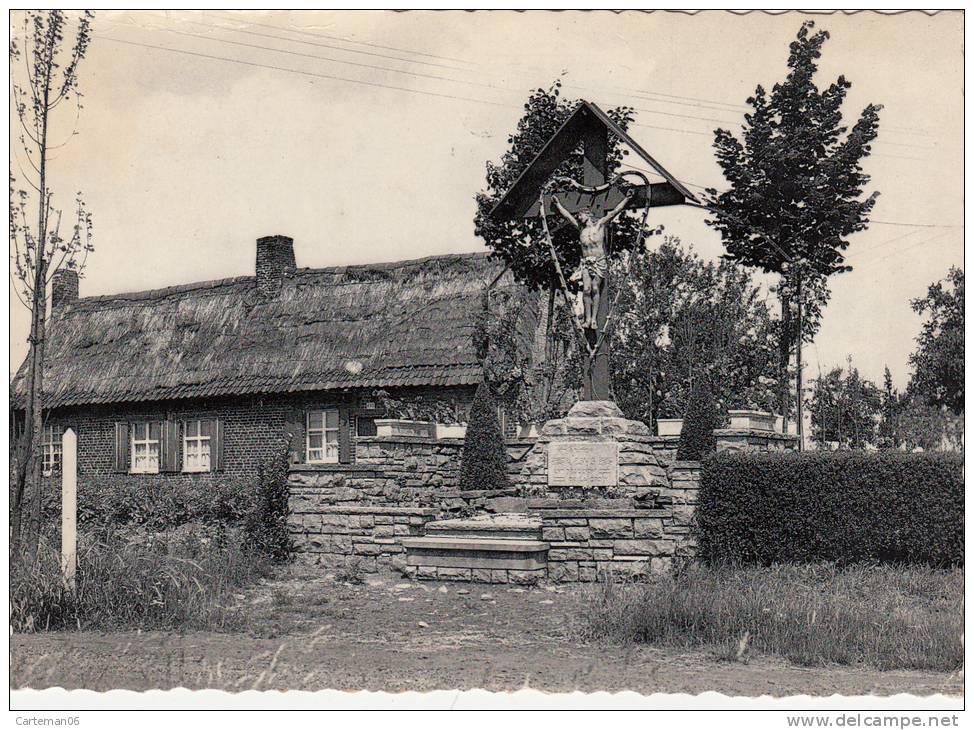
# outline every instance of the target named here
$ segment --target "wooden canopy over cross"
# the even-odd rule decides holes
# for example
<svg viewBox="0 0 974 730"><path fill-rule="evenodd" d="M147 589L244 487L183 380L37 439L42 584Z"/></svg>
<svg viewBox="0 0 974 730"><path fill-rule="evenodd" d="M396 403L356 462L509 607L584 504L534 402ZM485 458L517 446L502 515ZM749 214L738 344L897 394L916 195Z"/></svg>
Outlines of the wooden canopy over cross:
<svg viewBox="0 0 974 730"><path fill-rule="evenodd" d="M633 192L631 208L677 205L689 201L698 202L694 195L594 103L582 100L490 212L497 220L540 217L540 199L545 185L557 169L581 143L583 150L583 186L597 188L606 185L608 172L609 134L613 134L665 181L627 188ZM610 400L609 346L607 337L598 337L596 332L604 332L608 310L608 297L603 293L599 300L595 331L586 330L592 356L585 367L583 400ZM559 200L571 214L587 208L599 217L614 208L624 198L624 189L618 184L614 184L599 192L569 191L559 194ZM550 197L546 201L546 215L554 214L553 202Z"/></svg>
<svg viewBox="0 0 974 730"><path fill-rule="evenodd" d="M683 204L688 200L699 203L693 194L594 103L582 100L568 118L549 140L492 210L490 215L497 219L530 218L539 216L538 202L541 189L554 172L576 148L581 141L583 145L585 164L583 184L590 186L604 185L607 173L608 133L615 135L654 171L664 178L664 182L652 183L651 200L653 207ZM565 207L572 213L585 207L600 212L608 211L622 200L623 193L616 185L605 192L596 194L570 192L560 196ZM648 192L645 185L633 188L635 196L631 207L645 206Z"/></svg>

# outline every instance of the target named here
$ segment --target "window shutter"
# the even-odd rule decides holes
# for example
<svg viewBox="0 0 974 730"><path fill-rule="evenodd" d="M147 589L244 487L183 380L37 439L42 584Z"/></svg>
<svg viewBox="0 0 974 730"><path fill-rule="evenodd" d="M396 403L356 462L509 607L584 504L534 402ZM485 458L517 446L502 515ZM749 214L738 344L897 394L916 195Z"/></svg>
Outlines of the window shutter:
<svg viewBox="0 0 974 730"><path fill-rule="evenodd" d="M350 409L346 407L339 407L339 463L347 464L352 462L352 439Z"/></svg>
<svg viewBox="0 0 974 730"><path fill-rule="evenodd" d="M129 423L116 422L115 425L115 472L128 472L130 467L130 456Z"/></svg>
<svg viewBox="0 0 974 730"><path fill-rule="evenodd" d="M175 472L180 470L180 466L178 462L178 447L179 437L178 422L167 420L161 424L160 463L160 472Z"/></svg>
<svg viewBox="0 0 974 730"><path fill-rule="evenodd" d="M285 438L288 445L288 463L293 464L304 463L306 460L305 455L306 441L305 437L306 417L304 410L295 408L287 412L285 424Z"/></svg>
<svg viewBox="0 0 974 730"><path fill-rule="evenodd" d="M224 459L223 455L224 443L224 432L222 420L217 419L213 419L207 423L210 436L210 472L224 471Z"/></svg>

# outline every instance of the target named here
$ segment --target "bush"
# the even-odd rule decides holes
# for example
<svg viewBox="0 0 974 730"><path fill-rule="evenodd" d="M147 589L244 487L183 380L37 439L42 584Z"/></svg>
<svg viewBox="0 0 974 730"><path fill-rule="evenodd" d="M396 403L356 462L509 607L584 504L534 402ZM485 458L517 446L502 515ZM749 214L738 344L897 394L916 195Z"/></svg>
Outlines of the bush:
<svg viewBox="0 0 974 730"><path fill-rule="evenodd" d="M107 532L96 537L84 533L79 545L75 592L69 591L61 575L59 549L46 539L42 540L36 561L19 560L12 561L10 583L11 628L21 632L58 629L189 629L233 629L240 618L230 604L235 589L269 573L270 563L241 531L193 524L161 535L137 530Z"/></svg>
<svg viewBox="0 0 974 730"><path fill-rule="evenodd" d="M461 488L467 490L500 490L512 488L507 472L507 457L504 439L501 431L495 404L488 387L482 382L478 387L472 404L464 443L459 482Z"/></svg>
<svg viewBox="0 0 974 730"><path fill-rule="evenodd" d="M715 429L721 428L723 420L715 401L711 385L705 378L700 378L692 391L684 418L677 451L677 460L699 460L716 450Z"/></svg>
<svg viewBox="0 0 974 730"><path fill-rule="evenodd" d="M904 669L955 671L963 664L963 572L928 568L859 565L838 569L832 564L739 568L692 565L673 574L657 576L642 584L602 583L581 600L575 632L587 640L647 643L679 647L711 647L722 659L745 660L750 651L785 658L800 665L856 664L865 663L883 670Z"/></svg>
<svg viewBox="0 0 974 730"><path fill-rule="evenodd" d="M137 527L150 532L167 532L185 525L203 524L214 527L243 528L257 547L277 562L287 561L292 549L287 529L288 505L287 461L283 448L278 456L259 468L254 478L222 477L214 480L186 478L181 475L146 475L135 478L112 476L87 477L80 480L78 498L78 526L92 534L112 533L122 527ZM48 484L44 494L43 518L52 536L58 533L61 517L60 484Z"/></svg>
<svg viewBox="0 0 974 730"><path fill-rule="evenodd" d="M248 502L248 508L244 518L244 528L256 548L275 562L282 563L290 559L293 546L288 530L288 500L289 490L287 474L287 453L283 450L278 457L259 470L256 491Z"/></svg>
<svg viewBox="0 0 974 730"><path fill-rule="evenodd" d="M869 560L893 563L920 563L935 566L963 565L964 496L961 455L886 452L808 452L779 454L719 453L704 460L697 516L701 557L709 563L734 562L749 564L832 561L847 563Z"/></svg>

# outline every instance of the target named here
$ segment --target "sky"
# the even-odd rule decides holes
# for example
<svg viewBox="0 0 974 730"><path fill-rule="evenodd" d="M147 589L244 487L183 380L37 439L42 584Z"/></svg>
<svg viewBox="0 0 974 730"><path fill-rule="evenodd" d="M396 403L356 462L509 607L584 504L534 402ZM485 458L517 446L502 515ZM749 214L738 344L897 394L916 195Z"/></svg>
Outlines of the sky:
<svg viewBox="0 0 974 730"><path fill-rule="evenodd" d="M484 187L484 164L503 155L530 91L562 77L566 97L588 99L605 108L625 103L638 109L631 136L692 190L724 184L712 150L714 128L740 129L746 100L758 83L768 88L785 77L788 45L808 16L830 33L816 80L821 88L843 73L852 83L843 111L850 126L866 103L883 103L879 136L864 167L880 195L869 230L853 235L847 257L854 270L832 278L832 296L814 344L805 348L808 379L850 357L865 376L881 383L885 364L901 389L909 378L908 358L922 323L908 303L954 266L963 267L963 31L961 14L797 14L545 12L105 12L96 13L93 42L79 72L84 97L75 135L51 156L51 182L56 204L70 210L75 191L82 191L94 221L94 246L81 283L82 297L132 291L254 273L255 239L271 233L293 236L298 266L315 267L384 261L486 249L473 231L474 195ZM660 224L709 260L723 253L720 235L706 225L704 211L680 205L651 211L650 225ZM11 290L10 367L15 370L26 355L29 314ZM54 141L68 137L76 120L75 110L62 106L52 124Z"/></svg>

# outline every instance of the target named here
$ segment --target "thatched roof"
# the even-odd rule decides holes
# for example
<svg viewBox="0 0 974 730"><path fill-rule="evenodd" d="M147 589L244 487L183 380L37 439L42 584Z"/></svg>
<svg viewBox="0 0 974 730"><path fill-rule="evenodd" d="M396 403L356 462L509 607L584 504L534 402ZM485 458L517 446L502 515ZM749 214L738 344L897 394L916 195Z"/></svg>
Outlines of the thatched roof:
<svg viewBox="0 0 974 730"><path fill-rule="evenodd" d="M45 373L45 402L48 407L88 404L370 387L466 385L482 379L472 337L484 290L503 270L503 265L484 254L460 254L391 263L319 269L300 269L286 279L278 298L265 302L257 297L254 277L233 278L137 293L83 298L60 308L50 321ZM535 301L505 273L494 286L522 301ZM23 392L23 367L13 383L15 395ZM533 319L536 306L524 307ZM525 339L529 338L530 323L525 323Z"/></svg>

